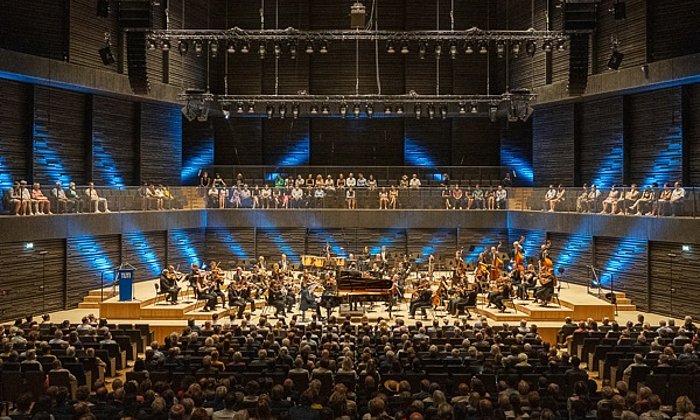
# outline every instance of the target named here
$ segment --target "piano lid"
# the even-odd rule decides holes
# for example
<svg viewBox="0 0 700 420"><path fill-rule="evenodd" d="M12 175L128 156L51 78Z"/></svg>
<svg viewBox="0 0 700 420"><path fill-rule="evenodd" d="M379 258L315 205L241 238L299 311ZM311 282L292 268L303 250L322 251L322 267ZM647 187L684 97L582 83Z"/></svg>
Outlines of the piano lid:
<svg viewBox="0 0 700 420"><path fill-rule="evenodd" d="M391 288L393 283L390 279L369 276L367 271L364 275L361 271L355 270L340 270L337 277L337 287L338 291L347 290L383 291L385 291Z"/></svg>

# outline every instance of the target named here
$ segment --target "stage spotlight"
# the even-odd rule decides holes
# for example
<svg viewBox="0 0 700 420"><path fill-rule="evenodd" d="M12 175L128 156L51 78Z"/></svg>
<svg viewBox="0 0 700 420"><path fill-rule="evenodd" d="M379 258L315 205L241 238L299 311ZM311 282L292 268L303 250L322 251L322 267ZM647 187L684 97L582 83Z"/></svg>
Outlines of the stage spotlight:
<svg viewBox="0 0 700 420"><path fill-rule="evenodd" d="M181 110L182 113L189 122L193 122L197 117L197 111L190 101L189 100Z"/></svg>
<svg viewBox="0 0 700 420"><path fill-rule="evenodd" d="M98 50L98 52L101 58L104 65L110 65L115 63L115 58L111 50L111 47L108 43L106 46Z"/></svg>
<svg viewBox="0 0 700 420"><path fill-rule="evenodd" d="M156 48L156 41L153 39L148 39L147 42L147 49L150 50L155 50Z"/></svg>
<svg viewBox="0 0 700 420"><path fill-rule="evenodd" d="M401 49L401 53L403 54L407 54L410 52L409 47L408 41L403 41L402 44Z"/></svg>
<svg viewBox="0 0 700 420"><path fill-rule="evenodd" d="M313 103L310 107L310 114L315 115L317 115L319 113L318 106L314 104Z"/></svg>
<svg viewBox="0 0 700 420"><path fill-rule="evenodd" d="M259 56L261 60L264 60L266 56L267 51L264 43L260 43L259 48Z"/></svg>
<svg viewBox="0 0 700 420"><path fill-rule="evenodd" d="M473 44L471 41L466 41L464 46L464 50L465 54L472 54L474 53Z"/></svg>
<svg viewBox="0 0 700 420"><path fill-rule="evenodd" d="M357 104L355 104L353 108L353 112L355 116L355 118L359 118L361 111L360 106Z"/></svg>
<svg viewBox="0 0 700 420"><path fill-rule="evenodd" d="M222 105L222 112L225 120L227 120L230 118L230 114L229 105Z"/></svg>
<svg viewBox="0 0 700 420"><path fill-rule="evenodd" d="M505 42L503 41L498 41L496 44L497 55L499 59L502 59L504 57L505 53Z"/></svg>
<svg viewBox="0 0 700 420"><path fill-rule="evenodd" d="M169 40L166 39L162 41L161 47L162 51L169 51L171 48L171 44Z"/></svg>
<svg viewBox="0 0 700 420"><path fill-rule="evenodd" d="M241 47L240 52L241 50L241 53L245 54L249 53L250 49L250 46L248 42L244 42Z"/></svg>
<svg viewBox="0 0 700 420"><path fill-rule="evenodd" d="M422 109L421 105L417 105L414 107L414 111L416 118L416 119L420 119L422 115Z"/></svg>
<svg viewBox="0 0 700 420"><path fill-rule="evenodd" d="M402 115L404 113L404 109L403 105L400 104L396 106L396 114L398 115Z"/></svg>
<svg viewBox="0 0 700 420"><path fill-rule="evenodd" d="M275 43L274 46L274 54L276 58L279 58L281 54L281 46L277 43Z"/></svg>
<svg viewBox="0 0 700 420"><path fill-rule="evenodd" d="M620 52L615 48L614 48L611 54L611 56L608 62L608 68L612 70L618 70L621 64L624 57L624 54Z"/></svg>
<svg viewBox="0 0 700 420"><path fill-rule="evenodd" d="M290 43L289 45L289 49L290 59L294 60L296 59L297 49L296 44L294 43Z"/></svg>
<svg viewBox="0 0 700 420"><path fill-rule="evenodd" d="M342 118L345 118L347 114L347 105L344 103L342 103L339 108L339 112L340 112Z"/></svg>
<svg viewBox="0 0 700 420"><path fill-rule="evenodd" d="M236 46L234 41L228 41L227 46L227 52L231 54L235 53L236 51Z"/></svg>
<svg viewBox="0 0 700 420"><path fill-rule="evenodd" d="M330 113L330 109L328 105L327 104L323 104L321 108L321 114L324 115L329 115Z"/></svg>
<svg viewBox="0 0 700 420"><path fill-rule="evenodd" d="M255 104L251 102L248 106L248 113L250 114L254 114L255 112Z"/></svg>
<svg viewBox="0 0 700 420"><path fill-rule="evenodd" d="M537 46L535 41L531 41L531 40L526 42L526 54L533 58L536 53Z"/></svg>
<svg viewBox="0 0 700 420"><path fill-rule="evenodd" d="M389 115L392 114L392 109L390 105L385 105L384 109L384 113L385 115Z"/></svg>
<svg viewBox="0 0 700 420"><path fill-rule="evenodd" d="M281 105L279 108L279 110L280 118L283 119L286 117L287 109L286 105Z"/></svg>
<svg viewBox="0 0 700 420"><path fill-rule="evenodd" d="M498 107L497 105L491 105L489 108L489 117L491 122L495 122L497 121L497 117Z"/></svg>
<svg viewBox="0 0 700 420"><path fill-rule="evenodd" d="M448 109L446 105L442 105L441 107L440 105L440 111L441 117L442 119L446 119L448 115Z"/></svg>
<svg viewBox="0 0 700 420"><path fill-rule="evenodd" d="M187 41L185 40L180 40L178 44L178 48L179 52L181 55L185 55L188 51L189 49L189 45Z"/></svg>
<svg viewBox="0 0 700 420"><path fill-rule="evenodd" d="M390 54L395 54L396 52L393 41L388 41L387 46L387 53Z"/></svg>
<svg viewBox="0 0 700 420"><path fill-rule="evenodd" d="M450 44L449 53L450 51L450 58L454 60L455 58L456 60L457 52L457 46L454 42Z"/></svg>
<svg viewBox="0 0 700 420"><path fill-rule="evenodd" d="M273 117L274 113L274 107L271 105L267 105L266 110L267 115L268 119L271 119Z"/></svg>
<svg viewBox="0 0 700 420"><path fill-rule="evenodd" d="M512 45L511 46L511 53L513 58L516 59L519 57L520 49L520 42L518 41L513 41Z"/></svg>
<svg viewBox="0 0 700 420"><path fill-rule="evenodd" d="M466 105L464 103L460 103L459 106L459 114L463 115L466 114Z"/></svg>
<svg viewBox="0 0 700 420"><path fill-rule="evenodd" d="M430 119L434 119L435 114L435 110L433 105L428 105L428 114Z"/></svg>
<svg viewBox="0 0 700 420"><path fill-rule="evenodd" d="M238 114L242 114L244 111L244 104L241 102L240 101L237 105L236 111Z"/></svg>
<svg viewBox="0 0 700 420"><path fill-rule="evenodd" d="M435 57L438 61L441 57L442 51L442 47L440 43L437 43L434 48Z"/></svg>
<svg viewBox="0 0 700 420"><path fill-rule="evenodd" d="M292 109L292 114L294 119L297 119L299 115L300 110L298 104L293 104Z"/></svg>
<svg viewBox="0 0 700 420"><path fill-rule="evenodd" d="M195 54L197 57L201 57L202 53L202 49L203 49L201 41L194 41L194 48Z"/></svg>
<svg viewBox="0 0 700 420"><path fill-rule="evenodd" d="M479 53L482 54L487 54L488 52L488 41L482 41L479 46Z"/></svg>
<svg viewBox="0 0 700 420"><path fill-rule="evenodd" d="M561 52L566 50L567 48L566 40L562 39L558 40L557 41L557 50Z"/></svg>
<svg viewBox="0 0 700 420"><path fill-rule="evenodd" d="M474 114L478 113L478 104L475 102L470 105L470 113Z"/></svg>
<svg viewBox="0 0 700 420"><path fill-rule="evenodd" d="M328 53L328 43L325 41L323 41L321 47L319 51L321 54L325 54Z"/></svg>
<svg viewBox="0 0 700 420"><path fill-rule="evenodd" d="M312 41L308 41L306 45L305 52L308 54L313 54L314 52L314 48L313 43Z"/></svg>
<svg viewBox="0 0 700 420"><path fill-rule="evenodd" d="M372 117L374 113L374 109L372 104L367 104L366 107L366 113L370 119Z"/></svg>
<svg viewBox="0 0 700 420"><path fill-rule="evenodd" d="M425 42L421 42L419 48L419 56L422 61L423 59L424 61L427 50L427 45Z"/></svg>
<svg viewBox="0 0 700 420"><path fill-rule="evenodd" d="M210 41L209 48L211 57L215 59L218 55L218 42L216 41Z"/></svg>
<svg viewBox="0 0 700 420"><path fill-rule="evenodd" d="M552 43L552 41L548 40L547 40L543 42L543 46L542 47L545 52L551 52L553 48Z"/></svg>

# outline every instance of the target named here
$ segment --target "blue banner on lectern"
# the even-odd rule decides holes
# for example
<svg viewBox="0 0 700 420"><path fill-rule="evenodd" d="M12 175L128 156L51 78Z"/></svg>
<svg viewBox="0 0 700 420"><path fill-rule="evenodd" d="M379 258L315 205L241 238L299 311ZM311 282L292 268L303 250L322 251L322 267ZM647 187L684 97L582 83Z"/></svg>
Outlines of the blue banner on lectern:
<svg viewBox="0 0 700 420"><path fill-rule="evenodd" d="M133 293L134 269L118 269L116 275L116 280L119 286L119 301L131 301L133 298Z"/></svg>

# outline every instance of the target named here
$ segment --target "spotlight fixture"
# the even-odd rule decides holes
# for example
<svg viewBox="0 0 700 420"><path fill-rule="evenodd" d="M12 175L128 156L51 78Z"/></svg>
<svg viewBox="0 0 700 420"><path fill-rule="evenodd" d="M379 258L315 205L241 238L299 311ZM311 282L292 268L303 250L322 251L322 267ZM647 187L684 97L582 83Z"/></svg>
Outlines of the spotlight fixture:
<svg viewBox="0 0 700 420"><path fill-rule="evenodd" d="M222 105L222 112L225 120L228 120L230 117L230 110L228 105Z"/></svg>
<svg viewBox="0 0 700 420"><path fill-rule="evenodd" d="M179 52L181 55L185 55L188 51L189 49L189 45L187 41L185 40L180 40L178 44L178 48Z"/></svg>
<svg viewBox="0 0 700 420"><path fill-rule="evenodd" d="M624 56L624 54L618 51L617 47L613 47L612 53L610 58L608 62L608 68L611 70L618 70L623 60Z"/></svg>
<svg viewBox="0 0 700 420"><path fill-rule="evenodd" d="M272 118L274 113L274 109L272 105L267 105L266 110L267 115L268 119L270 119Z"/></svg>
<svg viewBox="0 0 700 420"><path fill-rule="evenodd" d="M242 102L239 102L237 105L236 113L241 114L244 112L244 106Z"/></svg>
<svg viewBox="0 0 700 420"><path fill-rule="evenodd" d="M459 106L459 114L463 115L466 114L466 105L464 103L460 103Z"/></svg>
<svg viewBox="0 0 700 420"><path fill-rule="evenodd" d="M325 54L328 53L328 43L325 41L323 41L321 47L319 51L321 54Z"/></svg>
<svg viewBox="0 0 700 420"><path fill-rule="evenodd" d="M420 119L422 114L422 109L421 105L417 105L414 107L414 111L416 118L416 119Z"/></svg>
<svg viewBox="0 0 700 420"><path fill-rule="evenodd" d="M169 40L166 39L162 41L161 47L162 51L169 51L171 48L171 44Z"/></svg>
<svg viewBox="0 0 700 420"><path fill-rule="evenodd" d="M455 58L456 60L457 52L457 46L454 42L450 44L449 53L450 51L450 58L454 60Z"/></svg>
<svg viewBox="0 0 700 420"><path fill-rule="evenodd" d="M345 103L341 103L341 104L339 108L339 112L340 112L342 118L345 118L347 114L347 106Z"/></svg>
<svg viewBox="0 0 700 420"><path fill-rule="evenodd" d="M259 56L261 60L264 60L266 56L267 51L264 43L260 43L258 51L259 51Z"/></svg>
<svg viewBox="0 0 700 420"><path fill-rule="evenodd" d="M228 41L227 46L227 52L231 54L235 53L236 51L236 46L234 41Z"/></svg>
<svg viewBox="0 0 700 420"><path fill-rule="evenodd" d="M323 104L321 108L321 114L324 115L329 115L330 113L330 109L328 105L327 104Z"/></svg>
<svg viewBox="0 0 700 420"><path fill-rule="evenodd" d="M434 48L435 56L435 57L438 61L441 57L442 51L442 47L440 43L437 43Z"/></svg>
<svg viewBox="0 0 700 420"><path fill-rule="evenodd" d="M281 54L281 46L277 43L275 43L274 46L274 54L276 58L279 58Z"/></svg>
<svg viewBox="0 0 700 420"><path fill-rule="evenodd" d="M319 112L318 106L314 104L310 106L310 114L315 115L317 115Z"/></svg>
<svg viewBox="0 0 700 420"><path fill-rule="evenodd" d="M289 49L290 59L294 60L296 59L297 49L296 44L294 43L290 43L289 45Z"/></svg>
<svg viewBox="0 0 700 420"><path fill-rule="evenodd" d="M254 114L255 112L255 104L251 102L248 106L248 113L250 114Z"/></svg>
<svg viewBox="0 0 700 420"><path fill-rule="evenodd" d="M435 110L433 105L428 105L428 114L430 119L433 119L435 115Z"/></svg>
<svg viewBox="0 0 700 420"><path fill-rule="evenodd" d="M395 54L396 52L393 41L388 41L387 46L387 53L390 54Z"/></svg>
<svg viewBox="0 0 700 420"><path fill-rule="evenodd" d="M534 57L535 53L536 55L537 46L535 41L530 40L526 42L526 52L530 57Z"/></svg>
<svg viewBox="0 0 700 420"><path fill-rule="evenodd" d="M292 109L292 115L294 119L297 119L299 115L300 110L298 104L293 104Z"/></svg>
<svg viewBox="0 0 700 420"><path fill-rule="evenodd" d="M482 41L480 44L479 49L479 53L482 54L487 54L488 52L488 42L486 41Z"/></svg>
<svg viewBox="0 0 700 420"><path fill-rule="evenodd" d="M465 54L472 54L474 53L473 44L471 41L467 41L466 43L465 41L464 50Z"/></svg>
<svg viewBox="0 0 700 420"><path fill-rule="evenodd" d="M542 47L545 52L552 52L553 48L552 42L548 40L547 40L543 42L543 46Z"/></svg>
<svg viewBox="0 0 700 420"><path fill-rule="evenodd" d="M557 50L561 52L565 51L567 47L566 40L562 39L558 39L560 40L557 40Z"/></svg>
<svg viewBox="0 0 700 420"><path fill-rule="evenodd" d="M148 39L147 42L147 49L150 50L155 50L156 48L156 41L153 39Z"/></svg>
<svg viewBox="0 0 700 420"><path fill-rule="evenodd" d="M216 41L210 41L209 45L209 49L211 57L212 58L216 58L218 55L218 42Z"/></svg>
<svg viewBox="0 0 700 420"><path fill-rule="evenodd" d="M440 111L441 117L442 119L446 119L448 114L448 110L447 106L443 105L440 106Z"/></svg>
<svg viewBox="0 0 700 420"><path fill-rule="evenodd" d="M475 102L470 105L470 113L474 114L478 113L478 104Z"/></svg>
<svg viewBox="0 0 700 420"><path fill-rule="evenodd" d="M280 118L283 119L286 117L287 109L286 105L281 105L279 108L279 110Z"/></svg>
<svg viewBox="0 0 700 420"><path fill-rule="evenodd" d="M516 59L519 57L520 49L520 42L518 41L513 41L511 45L511 53L513 58Z"/></svg>
<svg viewBox="0 0 700 420"><path fill-rule="evenodd" d="M359 118L361 110L359 104L354 104L353 111L354 116L355 114L355 118Z"/></svg>
<svg viewBox="0 0 700 420"><path fill-rule="evenodd" d="M114 56L111 50L111 46L109 42L108 41L104 47L98 50L98 52L101 58L104 65L110 65L115 63L116 61Z"/></svg>
<svg viewBox="0 0 700 420"><path fill-rule="evenodd" d="M496 44L497 55L499 59L502 59L504 57L505 53L505 42L503 41L498 41Z"/></svg>
<svg viewBox="0 0 700 420"><path fill-rule="evenodd" d="M248 42L244 42L240 50L241 52L241 53L245 54L249 53L250 49L250 46Z"/></svg>
<svg viewBox="0 0 700 420"><path fill-rule="evenodd" d="M402 42L401 51L399 51L403 54L407 54L410 52L409 47L408 41L404 41Z"/></svg>
<svg viewBox="0 0 700 420"><path fill-rule="evenodd" d="M313 43L312 41L308 41L305 48L305 52L308 54L313 54L314 52L314 48Z"/></svg>
<svg viewBox="0 0 700 420"><path fill-rule="evenodd" d="M498 107L497 105L490 105L489 108L489 117L491 122L495 122L497 121L497 117Z"/></svg>
<svg viewBox="0 0 700 420"><path fill-rule="evenodd" d="M372 104L367 104L365 109L366 111L367 116L371 119L374 113L374 108Z"/></svg>
<svg viewBox="0 0 700 420"><path fill-rule="evenodd" d="M423 42L421 42L419 48L419 55L421 60L425 59L425 57L427 50L427 43Z"/></svg>
<svg viewBox="0 0 700 420"><path fill-rule="evenodd" d="M194 48L195 54L198 58L199 57L202 55L202 49L203 49L201 41L194 41Z"/></svg>
<svg viewBox="0 0 700 420"><path fill-rule="evenodd" d="M396 106L396 113L397 115L401 115L405 112L404 111L403 105L400 104Z"/></svg>
<svg viewBox="0 0 700 420"><path fill-rule="evenodd" d="M389 115L392 114L392 110L391 106L387 104L384 108L384 113L385 115Z"/></svg>

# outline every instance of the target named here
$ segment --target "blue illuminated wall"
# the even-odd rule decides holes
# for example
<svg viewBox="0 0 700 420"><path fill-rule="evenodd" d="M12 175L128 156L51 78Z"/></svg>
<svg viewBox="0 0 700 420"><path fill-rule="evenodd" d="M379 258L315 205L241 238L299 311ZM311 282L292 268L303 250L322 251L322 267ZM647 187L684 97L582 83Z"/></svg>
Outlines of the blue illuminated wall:
<svg viewBox="0 0 700 420"><path fill-rule="evenodd" d="M93 108L92 131L92 179L98 185L117 186L138 185L137 173L138 167L137 104L124 100L98 96L94 96L92 103Z"/></svg>
<svg viewBox="0 0 700 420"><path fill-rule="evenodd" d="M619 96L603 100L587 102L581 104L577 111L577 115L579 119L580 134L579 157L580 179L582 183L593 183L602 188L607 188L614 184L622 185L624 174L624 148L623 97Z"/></svg>
<svg viewBox="0 0 700 420"><path fill-rule="evenodd" d="M168 248L167 252L169 264L173 264L182 271L188 271L190 265L194 263L199 264L203 261L205 244L205 230L202 228L196 228L192 229L173 229L168 231Z"/></svg>
<svg viewBox="0 0 700 420"><path fill-rule="evenodd" d="M182 149L182 160L181 181L183 185L196 185L200 169L211 166L214 162L214 135L213 128L210 121L204 122L194 122L184 121L183 126Z"/></svg>
<svg viewBox="0 0 700 420"><path fill-rule="evenodd" d="M137 269L137 281L157 277L164 268L166 244L166 239L165 232L133 232L122 235L122 256L123 262L128 262Z"/></svg>
<svg viewBox="0 0 700 420"><path fill-rule="evenodd" d="M282 119L277 118L275 119L266 119L262 121L262 129L265 137L262 143L264 164L278 166L291 166L308 165L310 158L310 148L309 119L294 119L290 118Z"/></svg>
<svg viewBox="0 0 700 420"><path fill-rule="evenodd" d="M451 122L448 120L424 120L406 119L404 122L404 164L412 166L428 166L449 165L451 160L450 154L451 148Z"/></svg>
<svg viewBox="0 0 700 420"><path fill-rule="evenodd" d="M66 239L66 267L69 284L67 291L67 305L77 305L88 291L100 288L103 275L106 286L111 286L113 279L113 270L120 265L120 235L109 235L107 236L78 236Z"/></svg>
<svg viewBox="0 0 700 420"><path fill-rule="evenodd" d="M0 188L6 188L10 186L13 180L27 177L27 169L32 166L27 161L27 146L30 142L33 134L33 130L29 123L32 113L27 104L31 99L32 92L30 86L22 83L0 79L0 95L3 99L0 103Z"/></svg>
<svg viewBox="0 0 700 420"><path fill-rule="evenodd" d="M183 166L182 140L183 136L183 117L179 106L174 105L147 103L141 103L140 130L141 135L140 144L140 180L156 183L163 183L167 185L179 185L181 180L181 170Z"/></svg>
<svg viewBox="0 0 700 420"><path fill-rule="evenodd" d="M593 263L593 238L584 234L571 234L549 233L546 237L552 241L550 253L553 259L556 272L560 267L565 270L562 278L566 281L577 283L586 284L590 278L588 267Z"/></svg>
<svg viewBox="0 0 700 420"><path fill-rule="evenodd" d="M604 288L611 288L611 282L614 289L626 291L626 296L632 298L633 302L643 309L648 308L647 289L648 284L647 277L647 242L642 240L626 238L615 238L595 237L595 266L601 270L603 274L601 281Z"/></svg>
<svg viewBox="0 0 700 420"><path fill-rule="evenodd" d="M532 160L532 128L531 119L526 122L508 123L501 129L500 144L500 165L508 167L515 171L514 185L521 186L530 186L533 184L534 176Z"/></svg>

